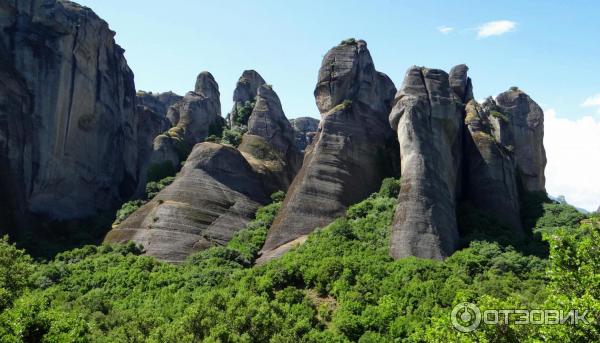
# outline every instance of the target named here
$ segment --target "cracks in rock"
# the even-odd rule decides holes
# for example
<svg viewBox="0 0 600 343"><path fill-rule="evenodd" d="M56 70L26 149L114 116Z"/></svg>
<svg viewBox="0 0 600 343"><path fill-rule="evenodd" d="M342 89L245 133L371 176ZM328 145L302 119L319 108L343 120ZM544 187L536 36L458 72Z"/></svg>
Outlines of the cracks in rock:
<svg viewBox="0 0 600 343"><path fill-rule="evenodd" d="M72 109L74 101L75 85L75 79L76 75L77 63L75 52L77 45L77 41L79 33L79 25L75 25L75 31L73 45L72 49L71 72L70 95L69 102L69 106L67 114L66 126L63 139L63 146L62 153L64 154L66 148L68 136L72 114Z"/></svg>

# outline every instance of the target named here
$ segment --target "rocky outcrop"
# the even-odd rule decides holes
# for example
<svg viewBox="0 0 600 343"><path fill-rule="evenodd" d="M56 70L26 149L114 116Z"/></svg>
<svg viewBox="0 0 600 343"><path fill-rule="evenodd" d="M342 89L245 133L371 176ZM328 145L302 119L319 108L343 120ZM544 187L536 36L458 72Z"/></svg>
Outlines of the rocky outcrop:
<svg viewBox="0 0 600 343"><path fill-rule="evenodd" d="M459 192L460 168L462 157L462 141L463 111L461 95L465 93L465 78L459 78L464 82L460 88L454 82L451 89L448 74L440 70L417 67L411 67L406 74L402 87L396 95L394 107L390 114L390 123L397 132L400 145L401 167L401 187L395 216L392 227L391 246L391 255L396 258L411 256L440 259L449 256L457 246L459 238L456 217L456 200ZM454 87L464 90L455 94Z"/></svg>
<svg viewBox="0 0 600 343"><path fill-rule="evenodd" d="M393 157L395 137L386 120L396 88L386 75L376 71L365 41L347 41L331 49L324 58L315 92L316 102L323 117L314 142L306 152L303 165L290 187L281 210L270 230L262 252L261 263L275 249L329 223L335 218L344 215L346 207L363 199L378 189L383 178L393 173Z"/></svg>
<svg viewBox="0 0 600 343"><path fill-rule="evenodd" d="M245 70L239 79L234 90L233 99L234 104L232 109L227 118L230 127L234 127L244 123L240 123L238 119L241 118L243 122L247 121L252 110L260 87L266 84L265 80L254 70Z"/></svg>
<svg viewBox="0 0 600 343"><path fill-rule="evenodd" d="M514 236L523 236L520 214L519 198L516 173L517 171L512 152L506 147L499 144L493 135L495 130L492 123L495 119L492 113L496 110L491 99L480 105L472 99L466 106L465 124L467 129L465 134L464 197L475 207L483 210L488 214L496 218L505 225L513 229Z"/></svg>
<svg viewBox="0 0 600 343"><path fill-rule="evenodd" d="M151 180L172 174L179 169L180 164L184 161L194 145L205 140L209 135L217 133L224 124L221 116L220 95L217 83L209 72L203 72L198 75L194 91L188 93L168 109L167 118L173 127L155 138L153 144L153 151L148 171Z"/></svg>
<svg viewBox="0 0 600 343"><path fill-rule="evenodd" d="M547 161L543 144L544 126L544 115L541 107L525 93L514 86L509 90L498 95L496 101L500 115L495 118L495 125L498 129L496 130L499 143L514 150L514 155L517 165L522 187L527 192L539 191L545 192L545 176L544 172Z"/></svg>
<svg viewBox="0 0 600 343"><path fill-rule="evenodd" d="M0 1L0 71L2 75L0 83L0 155L3 198L9 199L12 216L22 218L31 215L44 218L61 219L81 218L112 208L135 192L139 170L137 133L138 119L135 110L135 90L132 71L128 67L121 48L114 42L114 34L106 23L87 8L68 1L56 0ZM27 224L33 227L40 224L37 219Z"/></svg>
<svg viewBox="0 0 600 343"><path fill-rule="evenodd" d="M227 242L236 232L244 228L253 217L257 209L269 201L260 179L239 151L235 148L213 143L205 142L196 145L174 182L163 190L151 201L143 206L111 231L106 237L106 242L120 242L133 241L143 245L147 254L169 262L180 262L196 251Z"/></svg>
<svg viewBox="0 0 600 343"><path fill-rule="evenodd" d="M300 168L302 161L302 155L296 147L294 143L294 131L290 123L284 113L279 98L270 85L262 85L257 92L256 103L248 122L248 129L247 134L262 137L284 162L282 177L284 181L280 188L273 191L286 190ZM247 144L241 144L239 148L242 151L246 151ZM260 156L256 155L254 156L260 158Z"/></svg>
<svg viewBox="0 0 600 343"><path fill-rule="evenodd" d="M317 131L319 123L319 120L311 117L298 117L300 118L291 119L290 122L294 130L295 145L303 154L305 150L313 141Z"/></svg>
<svg viewBox="0 0 600 343"><path fill-rule="evenodd" d="M177 102L183 99L183 97L172 92L156 93L142 91L138 91L136 94L137 106L145 107L154 112L165 117L169 108Z"/></svg>

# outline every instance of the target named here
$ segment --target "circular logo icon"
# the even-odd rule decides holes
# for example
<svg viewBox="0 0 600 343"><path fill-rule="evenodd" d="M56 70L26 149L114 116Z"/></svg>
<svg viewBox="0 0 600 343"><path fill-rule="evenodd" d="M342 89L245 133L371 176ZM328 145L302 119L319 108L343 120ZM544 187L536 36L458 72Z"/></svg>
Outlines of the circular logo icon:
<svg viewBox="0 0 600 343"><path fill-rule="evenodd" d="M451 313L451 319L453 327L458 331L466 333L471 332L477 329L481 322L481 313L478 307L474 304L465 302L459 304L454 307Z"/></svg>

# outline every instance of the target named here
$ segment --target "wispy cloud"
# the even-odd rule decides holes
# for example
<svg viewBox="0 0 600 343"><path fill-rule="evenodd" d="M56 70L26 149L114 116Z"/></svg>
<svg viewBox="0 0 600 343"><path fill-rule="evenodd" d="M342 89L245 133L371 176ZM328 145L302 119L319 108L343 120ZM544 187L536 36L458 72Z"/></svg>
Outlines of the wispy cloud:
<svg viewBox="0 0 600 343"><path fill-rule="evenodd" d="M596 210L600 204L600 182L596 182L598 178L597 172L600 168L600 124L600 120L588 116L573 120L558 116L555 110L548 108L545 112L544 144L547 152L546 185L549 194L555 196L564 195L569 203L590 211Z"/></svg>
<svg viewBox="0 0 600 343"><path fill-rule="evenodd" d="M499 36L504 34L515 30L517 25L515 22L507 20L501 20L497 21L493 21L485 23L477 28L477 38L486 38L492 36Z"/></svg>
<svg viewBox="0 0 600 343"><path fill-rule="evenodd" d="M454 28L452 27L444 26L440 26L436 29L441 33L446 35L447 34L448 34L454 30Z"/></svg>
<svg viewBox="0 0 600 343"><path fill-rule="evenodd" d="M600 113L600 94L596 94L596 95L590 97L585 100L581 105L583 107L597 107L598 113Z"/></svg>

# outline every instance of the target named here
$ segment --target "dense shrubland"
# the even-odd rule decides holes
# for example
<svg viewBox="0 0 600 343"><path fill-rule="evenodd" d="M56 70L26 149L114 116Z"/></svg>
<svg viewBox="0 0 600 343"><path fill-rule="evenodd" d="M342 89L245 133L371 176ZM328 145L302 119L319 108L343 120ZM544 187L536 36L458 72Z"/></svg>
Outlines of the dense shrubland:
<svg viewBox="0 0 600 343"><path fill-rule="evenodd" d="M394 261L388 256L388 238L399 186L397 180L387 179L377 193L348 209L347 216L312 234L306 242L281 258L260 266L252 265L281 204L282 194L274 194L273 203L260 209L252 222L225 246L214 247L192 256L182 265L170 265L142 255L142 249L132 244L117 246L87 246L62 253L48 263L35 262L25 253L4 240L0 241L0 341L93 342L314 342L475 341L592 341L600 339L598 323L587 326L530 326L518 325L484 326L473 333L459 334L450 326L450 313L454 305L468 300L484 308L528 308L589 309L596 317L600 312L600 286L599 217L581 215L567 205L542 203L539 219L530 223L537 233L530 237L531 242L544 234L545 242L538 241L535 246L512 241L494 221L465 206L461 212L461 224L472 240L444 262L411 258Z"/></svg>

